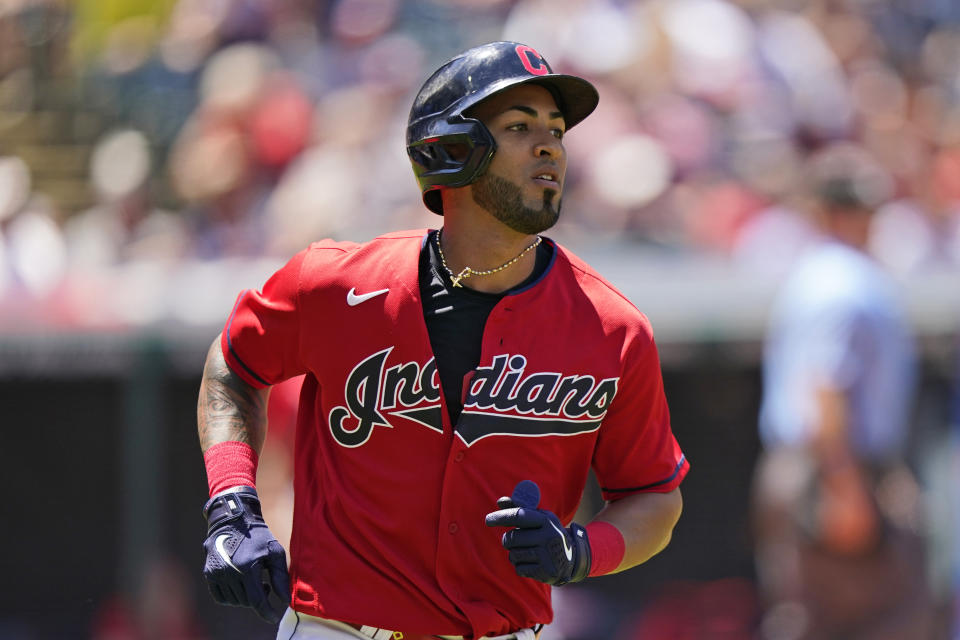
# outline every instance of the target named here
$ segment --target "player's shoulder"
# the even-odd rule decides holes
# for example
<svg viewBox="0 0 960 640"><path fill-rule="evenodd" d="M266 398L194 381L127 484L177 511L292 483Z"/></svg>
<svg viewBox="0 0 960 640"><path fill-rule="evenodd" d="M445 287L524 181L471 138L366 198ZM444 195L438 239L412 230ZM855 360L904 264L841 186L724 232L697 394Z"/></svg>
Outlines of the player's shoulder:
<svg viewBox="0 0 960 640"><path fill-rule="evenodd" d="M328 238L311 243L305 251L309 253L324 254L346 254L373 249L392 247L417 243L421 243L429 230L425 228L419 229L395 231L383 234L367 241L360 242L348 240L339 240Z"/></svg>
<svg viewBox="0 0 960 640"><path fill-rule="evenodd" d="M652 335L652 328L648 317L623 293L593 267L567 247L555 242L558 259L565 265L575 279L580 289L593 306L597 308L608 321L634 325L645 333Z"/></svg>
<svg viewBox="0 0 960 640"><path fill-rule="evenodd" d="M423 229L390 232L362 242L347 240L325 239L313 242L302 251L305 265L308 269L313 269L343 265L358 265L367 261L386 263L418 252L429 230Z"/></svg>
<svg viewBox="0 0 960 640"><path fill-rule="evenodd" d="M415 276L421 248L429 229L418 229L387 233L363 242L344 240L326 239L314 242L302 251L298 271L301 290L320 290L328 287L381 286L383 279L407 279Z"/></svg>

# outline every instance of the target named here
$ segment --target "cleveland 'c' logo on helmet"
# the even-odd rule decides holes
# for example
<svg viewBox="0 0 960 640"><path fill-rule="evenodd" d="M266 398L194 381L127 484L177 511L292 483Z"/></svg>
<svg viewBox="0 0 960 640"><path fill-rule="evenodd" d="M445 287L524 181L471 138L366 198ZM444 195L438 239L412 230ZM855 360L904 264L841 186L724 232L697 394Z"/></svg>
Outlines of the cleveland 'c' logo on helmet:
<svg viewBox="0 0 960 640"><path fill-rule="evenodd" d="M518 45L515 50L520 58L523 65L526 70L533 75L544 75L551 72L549 67L541 55L534 48L524 45Z"/></svg>
<svg viewBox="0 0 960 640"><path fill-rule="evenodd" d="M531 436L572 435L595 431L600 425L617 391L618 377L598 379L591 375L566 375L556 372L526 372L527 360L522 354L494 356L491 366L477 368L469 381L462 414L454 432L467 446L493 435ZM386 367L387 359L394 347L389 347L366 358L352 369L345 386L345 406L335 406L328 415L330 434L344 447L359 447L368 441L377 426L396 427L398 418L406 419L439 433L443 431L439 385L435 360L432 358L422 365L412 362Z"/></svg>

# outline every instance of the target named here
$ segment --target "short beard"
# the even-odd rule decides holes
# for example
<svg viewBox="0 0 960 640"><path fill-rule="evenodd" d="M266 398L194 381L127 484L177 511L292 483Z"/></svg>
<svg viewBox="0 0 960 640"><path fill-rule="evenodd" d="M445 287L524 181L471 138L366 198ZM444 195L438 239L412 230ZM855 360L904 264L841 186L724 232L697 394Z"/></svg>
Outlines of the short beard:
<svg viewBox="0 0 960 640"><path fill-rule="evenodd" d="M489 174L484 174L472 186L472 196L475 203L492 214L497 219L515 231L529 235L539 234L555 225L559 217L561 201L558 197L555 208L552 202L558 193L552 189L544 189L543 206L539 209L534 209L524 206L520 187L504 178Z"/></svg>

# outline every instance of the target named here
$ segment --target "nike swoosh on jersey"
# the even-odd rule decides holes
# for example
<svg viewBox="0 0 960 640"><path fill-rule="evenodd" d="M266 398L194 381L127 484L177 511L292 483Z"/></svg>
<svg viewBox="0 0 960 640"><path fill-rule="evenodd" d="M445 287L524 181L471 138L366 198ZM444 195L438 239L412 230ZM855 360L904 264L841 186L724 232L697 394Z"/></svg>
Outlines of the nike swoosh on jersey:
<svg viewBox="0 0 960 640"><path fill-rule="evenodd" d="M388 292L389 288L362 294L358 294L355 292L355 288L352 288L347 294L347 304L352 307L378 296Z"/></svg>
<svg viewBox="0 0 960 640"><path fill-rule="evenodd" d="M220 534L215 541L215 547L217 552L225 562L229 566L239 573L242 573L232 562L230 555L227 552L224 546L224 541L230 538L230 534Z"/></svg>
<svg viewBox="0 0 960 640"><path fill-rule="evenodd" d="M558 533L561 537L563 544L565 554L568 561L572 561L572 557L573 553L572 548L568 544L566 536L563 530L557 527L557 526L554 522L550 521L549 523Z"/></svg>

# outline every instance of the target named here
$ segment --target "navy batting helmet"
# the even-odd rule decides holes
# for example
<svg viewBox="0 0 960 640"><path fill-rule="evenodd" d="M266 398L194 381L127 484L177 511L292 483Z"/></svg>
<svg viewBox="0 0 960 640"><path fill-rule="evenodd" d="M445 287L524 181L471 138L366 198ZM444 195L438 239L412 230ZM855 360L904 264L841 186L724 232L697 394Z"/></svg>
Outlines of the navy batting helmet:
<svg viewBox="0 0 960 640"><path fill-rule="evenodd" d="M597 91L587 80L574 76L554 73L545 59L534 48L515 42L494 42L470 49L456 56L441 66L424 84L415 99L409 115L406 137L407 150L426 205L433 212L443 215L440 187L463 187L478 178L487 167L496 149L494 137L479 120L467 116L463 113L490 96L520 83L535 83L543 86L551 92L564 118L567 130L580 122L594 110L599 100ZM445 145L464 145L469 150L465 157L453 158Z"/></svg>

